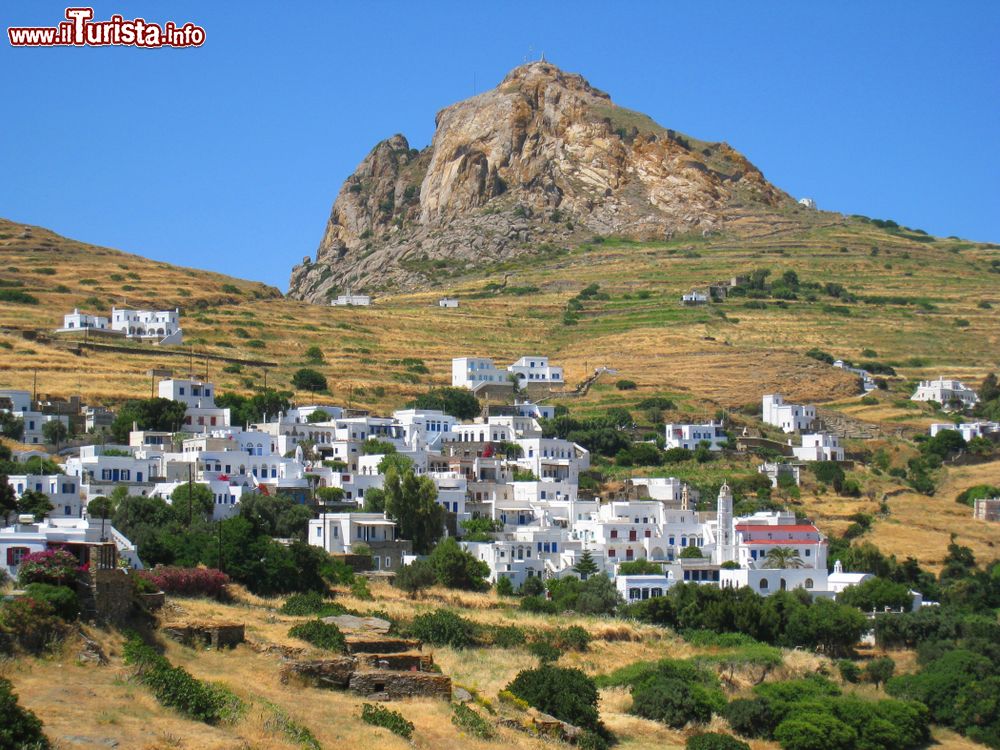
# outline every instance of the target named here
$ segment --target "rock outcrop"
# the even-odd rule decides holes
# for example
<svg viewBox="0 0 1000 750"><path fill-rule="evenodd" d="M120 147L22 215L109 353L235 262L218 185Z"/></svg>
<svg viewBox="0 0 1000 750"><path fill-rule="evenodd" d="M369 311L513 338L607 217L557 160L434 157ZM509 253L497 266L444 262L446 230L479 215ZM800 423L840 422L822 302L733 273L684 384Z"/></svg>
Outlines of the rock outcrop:
<svg viewBox="0 0 1000 750"><path fill-rule="evenodd" d="M514 68L497 88L446 108L438 114L432 145L418 152L399 134L379 143L345 182L336 200L315 260L308 257L292 271L289 295L323 304L340 292L425 288L447 275L484 267L526 253L581 241L597 234L650 239L723 230L727 221L749 206L774 208L793 201L769 183L748 160L725 143L704 143L662 127L645 115L616 106L607 94L594 88L580 75L567 73L545 61Z"/></svg>

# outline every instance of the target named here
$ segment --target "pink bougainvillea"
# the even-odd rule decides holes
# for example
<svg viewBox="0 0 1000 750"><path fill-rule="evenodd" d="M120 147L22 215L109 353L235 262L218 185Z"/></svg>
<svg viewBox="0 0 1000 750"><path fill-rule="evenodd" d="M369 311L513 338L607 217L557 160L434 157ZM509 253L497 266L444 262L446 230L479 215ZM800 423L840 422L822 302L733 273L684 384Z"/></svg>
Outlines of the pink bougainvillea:
<svg viewBox="0 0 1000 750"><path fill-rule="evenodd" d="M47 583L55 585L71 585L81 570L77 557L64 549L50 549L39 552L27 554L21 559L18 571L18 581L20 585L26 585L32 583Z"/></svg>
<svg viewBox="0 0 1000 750"><path fill-rule="evenodd" d="M149 581L159 589L167 593L178 595L219 597L223 593L225 585L231 581L226 574L216 569L202 568L186 568L171 566L158 566L150 570L137 571L137 575Z"/></svg>

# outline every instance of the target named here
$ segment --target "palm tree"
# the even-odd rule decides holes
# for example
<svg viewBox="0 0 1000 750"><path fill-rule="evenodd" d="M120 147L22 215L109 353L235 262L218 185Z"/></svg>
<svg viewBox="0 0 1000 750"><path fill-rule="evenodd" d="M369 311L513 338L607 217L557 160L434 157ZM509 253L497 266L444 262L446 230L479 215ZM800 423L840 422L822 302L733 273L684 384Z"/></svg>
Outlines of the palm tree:
<svg viewBox="0 0 1000 750"><path fill-rule="evenodd" d="M764 560L764 567L775 569L785 569L800 568L804 567L805 563L797 554L795 550L789 547L774 547L768 553Z"/></svg>

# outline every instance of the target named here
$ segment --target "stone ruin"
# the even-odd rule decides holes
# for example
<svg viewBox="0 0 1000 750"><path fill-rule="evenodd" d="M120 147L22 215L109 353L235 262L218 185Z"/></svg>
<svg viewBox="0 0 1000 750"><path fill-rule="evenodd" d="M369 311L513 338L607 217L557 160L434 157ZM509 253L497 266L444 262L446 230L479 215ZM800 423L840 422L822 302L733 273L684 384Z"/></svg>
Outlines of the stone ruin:
<svg viewBox="0 0 1000 750"><path fill-rule="evenodd" d="M286 659L281 668L280 679L283 685L293 683L315 687L347 689L373 700L394 700L412 697L428 697L450 700L452 695L452 684L450 678L435 671L432 655L423 652L420 640L386 636L378 632L381 628L371 628L360 626L346 636L348 654L315 660ZM326 618L336 623L337 618Z"/></svg>
<svg viewBox="0 0 1000 750"><path fill-rule="evenodd" d="M162 630L165 635L185 645L193 647L210 647L215 649L232 648L245 641L245 626L241 623L193 622L185 623L170 623L163 626Z"/></svg>

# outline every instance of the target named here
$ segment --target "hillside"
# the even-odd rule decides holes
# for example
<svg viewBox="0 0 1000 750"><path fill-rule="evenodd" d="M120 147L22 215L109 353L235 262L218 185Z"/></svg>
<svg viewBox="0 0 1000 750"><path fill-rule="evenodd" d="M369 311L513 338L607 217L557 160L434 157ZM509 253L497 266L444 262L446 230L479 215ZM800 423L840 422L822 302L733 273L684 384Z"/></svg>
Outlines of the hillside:
<svg viewBox="0 0 1000 750"><path fill-rule="evenodd" d="M757 403L765 392L780 391L792 400L829 403L829 409L879 427L891 442L943 418L907 401L912 380L947 374L977 385L988 372L1000 369L1000 324L997 319L1000 248L879 226L868 221L790 208L805 217L776 228L771 236L735 242L713 237L642 243L608 239L487 266L478 273L448 277L436 291L380 297L371 308L332 308L289 299L260 284L169 265L59 237L46 230L5 221L0 226L0 251L5 261L2 291L20 291L37 300L37 305L0 296L0 385L30 389L36 376L39 394L82 395L88 402L112 405L149 394L149 368L206 374L224 390L247 392L265 385L288 390L295 369L314 366L329 379L329 394L296 393L299 401L327 401L388 413L430 387L450 383L450 358L474 353L509 362L526 353L544 353L566 367L567 382L575 386L602 364L618 372L602 376L586 396L562 400L577 414L596 413L611 406L631 407L651 395L666 395L678 405L661 417L673 422ZM888 553L914 554L931 567L940 563L948 533L955 531L986 560L999 540L991 527L970 528L965 510L953 504L953 493L978 482L961 483L961 474L934 498L912 495L892 502L900 515L878 522L869 536ZM127 296L129 303L181 308L186 345L178 349L137 346L121 352L59 339L50 333L73 306L98 313ZM793 269L803 282L841 285L858 298L848 303L825 295L786 301L732 298L721 304L685 308L679 296L691 287L766 267L775 278ZM897 371L875 406L859 403L853 378L804 354L814 347L837 357L872 359ZM803 501L825 531L842 530L857 503L804 496ZM571 300L592 283L601 289L567 317ZM435 302L444 292L460 298L458 309L441 309ZM304 351L315 344L324 352L324 364L307 363ZM994 463L974 468L984 480L1000 473ZM618 391L616 379L634 380L636 391ZM888 492L898 486L868 477ZM643 429L655 429L637 409Z"/></svg>
<svg viewBox="0 0 1000 750"><path fill-rule="evenodd" d="M709 234L745 236L766 231L794 201L765 180L760 171L726 143L706 143L659 125L645 115L615 105L608 94L591 86L584 78L541 60L513 69L496 88L447 107L437 114L432 144L418 152L399 133L377 144L340 189L315 260L308 257L292 271L289 295L321 304L345 291L382 290L409 291L431 287L442 274L473 270L485 263L536 254L545 244L577 244L595 234L642 240Z"/></svg>
<svg viewBox="0 0 1000 750"><path fill-rule="evenodd" d="M287 635L291 625L308 619L279 613L280 600L267 600L238 591L231 603L171 596L159 620L244 623L248 642L233 649L190 649L154 631L153 635L172 664L188 669L195 677L229 688L246 706L234 720L207 726L158 703L149 689L130 676L134 670L122 662L123 635L117 631L83 627L86 636L101 646L109 661L104 665L78 658L87 652L80 638L72 636L48 655L16 659L5 670L23 705L37 714L57 747L87 750L118 746L146 750L241 750L247 748L432 748L455 744L471 750L511 746L539 749L574 747L506 726L497 727L494 739L479 739L453 724L448 702L420 697L386 703L416 725L411 742L360 721L360 712L366 699L346 691L280 683L281 648L306 658L330 657ZM695 645L662 628L592 616L532 614L516 608L516 600L436 588L414 602L384 583L371 585L374 602L355 599L344 586L337 591L336 602L359 611L384 613L401 622L442 607L483 626L517 627L530 634L578 625L592 638L586 651L562 653L557 664L596 676L636 662L663 659L700 660L722 676L726 698L747 696L762 676L769 681L790 680L818 672L837 674L832 660L806 651ZM508 647L430 648L429 653L454 684L476 691L475 710L492 721L492 712L511 714L497 695L522 670L535 668L539 661L521 645ZM621 750L681 749L698 727L678 729L628 713L632 702L626 687L606 687L600 690L600 717L618 738ZM982 746L937 726L933 731L934 746L944 750L966 750ZM844 685L844 691L868 700L886 697L871 685ZM903 672L916 669L913 652L891 652ZM778 750L777 742L752 740L753 750ZM706 728L726 732L727 723L717 716ZM304 728L317 744L307 741Z"/></svg>

